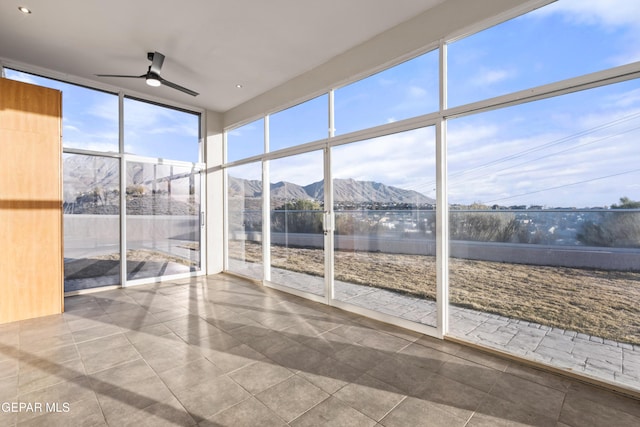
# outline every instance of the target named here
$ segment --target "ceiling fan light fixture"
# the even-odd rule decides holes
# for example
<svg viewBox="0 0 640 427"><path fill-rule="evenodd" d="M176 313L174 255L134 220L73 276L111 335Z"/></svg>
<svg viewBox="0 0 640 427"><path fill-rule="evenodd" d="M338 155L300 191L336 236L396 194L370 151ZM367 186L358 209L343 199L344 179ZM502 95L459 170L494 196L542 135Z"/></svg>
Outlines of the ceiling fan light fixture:
<svg viewBox="0 0 640 427"><path fill-rule="evenodd" d="M126 78L145 79L147 85L154 87L165 86L182 92L192 96L198 96L198 93L194 91L184 87L165 79L160 76L160 72L164 61L164 55L158 52L152 52L147 54L147 58L153 63L149 67L146 73L139 75L106 74L96 74L97 77Z"/></svg>
<svg viewBox="0 0 640 427"><path fill-rule="evenodd" d="M146 84L153 87L157 87L161 86L161 82L158 76L151 73L146 77Z"/></svg>

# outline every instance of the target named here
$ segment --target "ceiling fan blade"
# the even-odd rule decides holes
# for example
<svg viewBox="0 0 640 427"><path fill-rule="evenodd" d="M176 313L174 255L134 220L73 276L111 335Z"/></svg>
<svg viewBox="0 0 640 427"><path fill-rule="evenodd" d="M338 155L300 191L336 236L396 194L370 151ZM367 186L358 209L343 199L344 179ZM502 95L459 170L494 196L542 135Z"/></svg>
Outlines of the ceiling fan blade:
<svg viewBox="0 0 640 427"><path fill-rule="evenodd" d="M151 59L152 63L150 67L150 71L155 72L153 73L159 74L163 64L165 57L164 55L158 52L152 52L154 53L149 53L148 56Z"/></svg>
<svg viewBox="0 0 640 427"><path fill-rule="evenodd" d="M161 80L162 84L172 88L183 92L195 97L196 96L200 94L196 92L176 84L169 81L160 77L160 82Z"/></svg>
<svg viewBox="0 0 640 427"><path fill-rule="evenodd" d="M108 77L127 78L142 78L146 76L146 74L140 75L139 76L133 75L125 75L107 74L95 74L95 76L104 77Z"/></svg>

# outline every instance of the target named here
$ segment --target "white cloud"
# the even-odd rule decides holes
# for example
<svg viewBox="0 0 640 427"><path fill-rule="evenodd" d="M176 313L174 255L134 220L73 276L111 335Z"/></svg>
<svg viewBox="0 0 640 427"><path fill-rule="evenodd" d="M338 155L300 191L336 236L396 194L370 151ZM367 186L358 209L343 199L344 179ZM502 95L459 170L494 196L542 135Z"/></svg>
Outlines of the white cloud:
<svg viewBox="0 0 640 427"><path fill-rule="evenodd" d="M516 72L512 70L500 69L483 69L471 79L472 83L478 86L490 85L514 78L516 76Z"/></svg>
<svg viewBox="0 0 640 427"><path fill-rule="evenodd" d="M117 98L112 98L108 97L99 102L87 107L88 113L93 116L109 122L117 124L119 119L118 112L118 102Z"/></svg>
<svg viewBox="0 0 640 427"><path fill-rule="evenodd" d="M63 136L64 146L89 150L100 151L105 151L118 152L118 134L117 127L110 132L103 127L92 127L84 125L80 127L73 124L65 124L63 127ZM83 123L78 124L83 125Z"/></svg>
<svg viewBox="0 0 640 427"><path fill-rule="evenodd" d="M545 15L557 13L562 15L567 21L580 24L595 25L599 25L609 28L623 26L637 26L639 21L640 13L640 2L633 0L560 0L538 10L531 14L532 16L539 15Z"/></svg>
<svg viewBox="0 0 640 427"><path fill-rule="evenodd" d="M540 204L550 206L573 206L578 207L611 205L622 195L634 194L633 184L640 181L640 171L623 173L637 170L637 141L640 136L640 108L620 108L620 106L636 106L637 90L625 91L591 98L569 108L553 107L543 113L526 114L520 117L518 108L452 121L448 129L449 186L451 203L471 203L475 201L508 205L517 204ZM550 120L544 122L545 114Z"/></svg>
<svg viewBox="0 0 640 427"><path fill-rule="evenodd" d="M101 142L91 142L72 140L65 140L64 145L67 148L76 148L100 152L118 152L118 147L117 143Z"/></svg>
<svg viewBox="0 0 640 427"><path fill-rule="evenodd" d="M428 195L434 187L431 183L435 181L435 143L434 132L432 128L411 131L347 145L335 148L332 157L333 162L332 169L335 178L352 178L358 180L379 182L387 185L416 190Z"/></svg>
<svg viewBox="0 0 640 427"><path fill-rule="evenodd" d="M63 125L63 131L80 131L76 126L70 125ZM63 121L64 123L64 120Z"/></svg>
<svg viewBox="0 0 640 427"><path fill-rule="evenodd" d="M607 100L609 102L608 106L615 108L628 108L634 106L638 106L640 111L640 89L635 89L633 90L627 91L610 96Z"/></svg>
<svg viewBox="0 0 640 427"><path fill-rule="evenodd" d="M243 126L238 127L229 131L228 130L228 135L231 136L236 137L240 137L242 136L246 133L250 134L258 130L258 123L259 122L255 121L250 123ZM259 123L262 125L262 121L260 119Z"/></svg>
<svg viewBox="0 0 640 427"><path fill-rule="evenodd" d="M380 86L387 86L394 85L397 83L395 79L385 78L386 77L377 76L377 81Z"/></svg>
<svg viewBox="0 0 640 427"><path fill-rule="evenodd" d="M323 159L321 151L318 151L271 161L270 172L270 182L273 183L284 181L294 183L303 186L319 181L323 179Z"/></svg>
<svg viewBox="0 0 640 427"><path fill-rule="evenodd" d="M568 108L562 103L543 112L535 112L525 109L503 110L451 121L448 130L449 186L451 203L470 203L477 201L506 205L539 204L548 206L581 207L611 205L624 195L631 197L638 192L640 172L614 176L618 173L637 169L637 147L634 143L640 136L640 108L620 108L637 104L638 93L635 89L621 93L589 98L589 102ZM435 146L433 128L426 128L336 147L332 155L332 169L335 177L374 181L420 192L431 197L435 197ZM271 183L282 180L304 185L322 180L322 156L319 151L305 155L273 161ZM637 113L635 118L619 123L615 120Z"/></svg>
<svg viewBox="0 0 640 427"><path fill-rule="evenodd" d="M599 27L601 31L600 37L611 37L611 55L608 59L608 63L612 66L617 66L640 61L640 24L640 1L634 0L561 0L539 9L525 16L534 18L552 15L557 15L570 25Z"/></svg>
<svg viewBox="0 0 640 427"><path fill-rule="evenodd" d="M261 163L256 163L252 164L244 165L233 167L228 169L228 175L233 177L251 180L262 180L262 170Z"/></svg>
<svg viewBox="0 0 640 427"><path fill-rule="evenodd" d="M408 88L408 95L412 98L423 98L428 94L427 90L421 87L413 85Z"/></svg>
<svg viewBox="0 0 640 427"><path fill-rule="evenodd" d="M7 78L25 83L33 84L37 85L38 83L33 79L31 75L22 72L18 72L11 70L7 70L6 73Z"/></svg>

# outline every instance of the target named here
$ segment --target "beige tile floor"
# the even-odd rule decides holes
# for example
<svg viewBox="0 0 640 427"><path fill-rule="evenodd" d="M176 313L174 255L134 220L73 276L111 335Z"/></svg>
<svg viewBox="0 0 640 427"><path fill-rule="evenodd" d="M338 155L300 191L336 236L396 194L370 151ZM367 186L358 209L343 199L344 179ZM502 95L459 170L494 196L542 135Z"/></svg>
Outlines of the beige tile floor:
<svg viewBox="0 0 640 427"><path fill-rule="evenodd" d="M0 325L0 426L154 426L175 425L226 426L510 426L514 425L567 426L640 426L640 401L455 344L430 338L223 275L109 291L67 298L64 315Z"/></svg>

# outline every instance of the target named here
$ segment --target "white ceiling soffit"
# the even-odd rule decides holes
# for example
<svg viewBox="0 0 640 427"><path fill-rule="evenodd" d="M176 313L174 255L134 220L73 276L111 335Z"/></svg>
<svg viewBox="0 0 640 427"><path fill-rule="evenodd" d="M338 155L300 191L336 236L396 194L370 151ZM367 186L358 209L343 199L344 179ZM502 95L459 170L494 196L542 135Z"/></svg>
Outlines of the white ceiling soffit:
<svg viewBox="0 0 640 427"><path fill-rule="evenodd" d="M437 0L189 0L180 2L169 0L87 0L83 1L73 0L5 0L0 3L0 58L118 87L174 102L219 112L224 112L305 72L444 1ZM196 98L167 87L154 88L146 86L143 79L119 79L95 76L95 74L144 74L150 64L146 53L157 50L166 56L162 72L164 78L200 93ZM27 16L17 9L24 4L33 12Z"/></svg>

